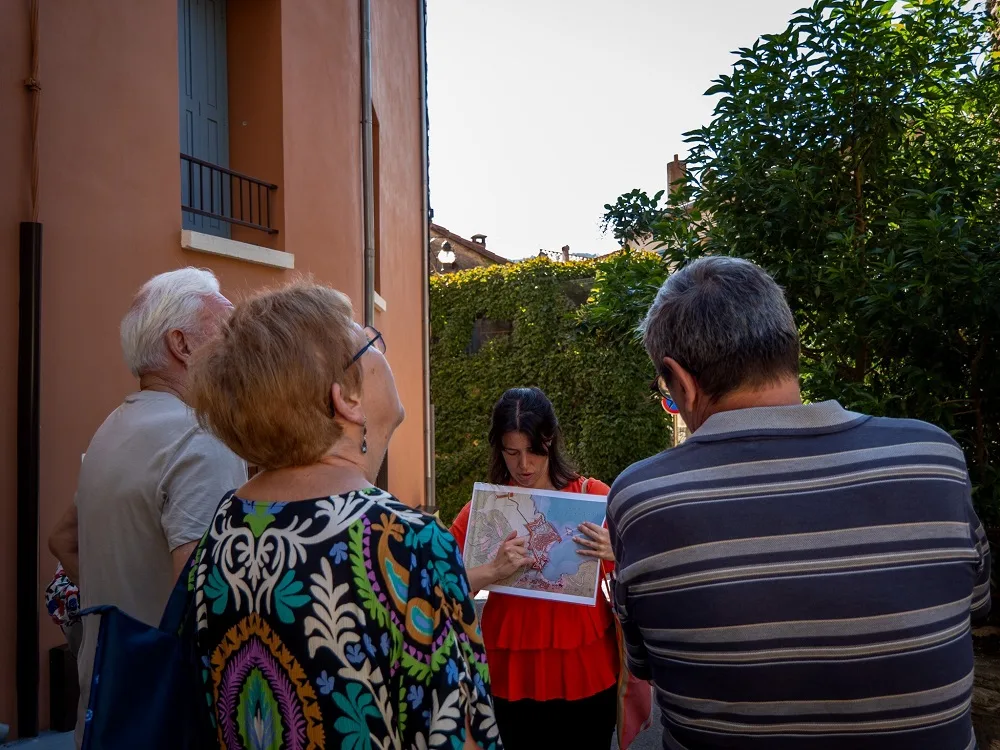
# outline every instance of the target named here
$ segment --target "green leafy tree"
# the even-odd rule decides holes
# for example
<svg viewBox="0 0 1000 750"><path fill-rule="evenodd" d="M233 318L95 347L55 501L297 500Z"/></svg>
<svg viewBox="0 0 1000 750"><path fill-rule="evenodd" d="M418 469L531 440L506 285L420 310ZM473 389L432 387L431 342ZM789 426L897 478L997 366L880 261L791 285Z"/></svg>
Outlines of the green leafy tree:
<svg viewBox="0 0 1000 750"><path fill-rule="evenodd" d="M659 207L665 192L662 190L650 197L643 191L635 189L619 197L614 205L605 205L606 213L600 225L603 232L611 231L622 247L626 247L654 233L656 225L660 219Z"/></svg>
<svg viewBox="0 0 1000 750"><path fill-rule="evenodd" d="M664 205L633 192L606 206L605 222L620 239L654 238L668 268L706 254L736 254L766 267L783 286L802 330L804 395L812 399L837 398L847 406L875 414L925 419L950 431L965 449L981 514L990 522L1000 521L1000 487L996 459L1000 444L1000 89L995 27L983 5L942 0L918 0L906 4L857 0L821 0L794 15L787 29L738 52L738 61L705 93L720 96L711 123L686 135L691 146L686 183Z"/></svg>

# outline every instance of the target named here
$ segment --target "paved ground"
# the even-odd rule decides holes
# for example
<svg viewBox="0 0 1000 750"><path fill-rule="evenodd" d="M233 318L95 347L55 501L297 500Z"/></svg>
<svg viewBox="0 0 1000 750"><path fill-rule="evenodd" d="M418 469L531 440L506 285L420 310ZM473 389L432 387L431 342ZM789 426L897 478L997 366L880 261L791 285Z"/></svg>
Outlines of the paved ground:
<svg viewBox="0 0 1000 750"><path fill-rule="evenodd" d="M65 734L49 734L35 739L19 741L0 745L0 748L16 750L74 750L73 733ZM661 746L658 728L659 724L658 712L654 709L653 728L640 735L632 745L629 750L660 750ZM612 750L617 750L617 741L612 741L611 746Z"/></svg>
<svg viewBox="0 0 1000 750"><path fill-rule="evenodd" d="M51 734L31 740L24 740L0 745L0 748L9 748L19 750L73 750L74 746L72 733L65 734ZM661 746L660 742L659 731L655 729L659 724L659 716L654 713L653 728L640 735L629 750L660 750ZM612 750L617 750L617 741L612 741L611 746Z"/></svg>
<svg viewBox="0 0 1000 750"><path fill-rule="evenodd" d="M34 739L17 741L12 743L0 744L0 748L16 750L74 750L73 733L66 734L50 734ZM653 725L651 729L641 734L631 746L629 750L660 750L659 715L654 707ZM617 742L613 740L611 744L611 750L618 750Z"/></svg>
<svg viewBox="0 0 1000 750"><path fill-rule="evenodd" d="M662 743L660 725L660 716L658 708L654 704L653 709L651 728L640 734L629 748L629 750L662 750ZM617 750L618 746L616 740L612 740L611 750Z"/></svg>
<svg viewBox="0 0 1000 750"><path fill-rule="evenodd" d="M26 739L4 744L0 744L0 748L16 748L16 750L74 750L73 733L59 734L53 734L49 733L34 739Z"/></svg>

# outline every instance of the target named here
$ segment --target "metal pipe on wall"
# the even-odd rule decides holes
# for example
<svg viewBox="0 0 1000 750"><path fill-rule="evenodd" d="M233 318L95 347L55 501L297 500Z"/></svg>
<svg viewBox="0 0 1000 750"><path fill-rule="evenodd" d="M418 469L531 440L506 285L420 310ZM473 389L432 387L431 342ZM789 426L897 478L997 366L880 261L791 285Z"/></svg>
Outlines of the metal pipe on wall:
<svg viewBox="0 0 1000 750"><path fill-rule="evenodd" d="M425 507L430 513L436 509L435 482L433 463L434 451L434 435L433 412L430 396L430 317L429 304L430 250L430 226L432 215L430 207L429 176L429 119L428 114L426 40L427 10L425 0L417 0L419 36L418 48L419 62L421 122L422 232L422 290L423 324L422 336L423 364L425 464Z"/></svg>
<svg viewBox="0 0 1000 750"><path fill-rule="evenodd" d="M38 575L40 428L40 345L42 224L33 221L20 223L18 352L17 449L16 647L17 732L19 737L33 737L38 735L39 669L39 626Z"/></svg>
<svg viewBox="0 0 1000 750"><path fill-rule="evenodd" d="M361 58L361 89L362 159L364 271L364 324L370 326L374 324L375 267L374 185L373 170L372 69L371 0L360 0Z"/></svg>
<svg viewBox="0 0 1000 750"><path fill-rule="evenodd" d="M23 738L37 736L39 731L39 694L40 672L39 627L39 535L40 413L40 349L42 225L38 220L39 165L38 132L40 108L39 56L40 52L39 0L30 0L29 23L30 51L30 72L23 84L30 97L29 149L30 153L30 220L20 223L19 263L17 410L16 567L16 657L15 676L17 703L17 735Z"/></svg>

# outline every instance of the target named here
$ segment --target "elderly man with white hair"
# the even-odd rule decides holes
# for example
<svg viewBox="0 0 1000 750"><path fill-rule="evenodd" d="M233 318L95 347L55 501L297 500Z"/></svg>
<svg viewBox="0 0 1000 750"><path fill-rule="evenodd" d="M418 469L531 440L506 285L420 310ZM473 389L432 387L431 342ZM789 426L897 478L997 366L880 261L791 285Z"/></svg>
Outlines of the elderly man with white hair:
<svg viewBox="0 0 1000 750"><path fill-rule="evenodd" d="M70 578L80 584L81 606L114 605L139 620L157 625L176 579L210 522L216 506L205 498L221 500L225 493L247 482L246 464L212 435L202 429L187 402L189 364L198 347L218 333L233 305L221 294L217 278L208 270L184 268L155 276L140 288L121 324L121 344L128 365L140 387L107 417L92 439L82 463L75 501L50 538L50 549L64 565ZM81 741L99 625L98 618L86 618L79 659L81 698L76 741Z"/></svg>

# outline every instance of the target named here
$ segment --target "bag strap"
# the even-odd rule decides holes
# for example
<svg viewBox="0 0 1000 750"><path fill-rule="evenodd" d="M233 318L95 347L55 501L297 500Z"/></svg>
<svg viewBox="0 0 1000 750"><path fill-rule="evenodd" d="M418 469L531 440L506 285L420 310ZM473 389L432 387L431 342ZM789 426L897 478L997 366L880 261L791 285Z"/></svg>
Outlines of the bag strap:
<svg viewBox="0 0 1000 750"><path fill-rule="evenodd" d="M159 626L161 630L174 633L179 632L194 600L194 592L189 592L186 585L187 577L192 564L193 555L178 580L171 594ZM92 616L106 614L120 609L116 606L104 604L86 608L79 611L77 617L81 619Z"/></svg>
<svg viewBox="0 0 1000 750"><path fill-rule="evenodd" d="M195 604L197 586L188 586L190 578L193 574L191 569L196 566L204 549L208 534L211 533L211 524L192 552L176 582L166 605L159 627L163 631L174 633L180 633L189 615ZM212 516L212 525L222 505L235 495L236 489L227 492L217 505L216 509Z"/></svg>
<svg viewBox="0 0 1000 750"><path fill-rule="evenodd" d="M169 598L159 625L160 630L176 634L180 632L186 619L195 598L194 591L188 589L188 582L195 559L202 547L202 543L200 541L190 556L176 582Z"/></svg>
<svg viewBox="0 0 1000 750"><path fill-rule="evenodd" d="M98 605L80 610L77 616L80 618L96 615L101 615L118 608L111 605Z"/></svg>
<svg viewBox="0 0 1000 750"><path fill-rule="evenodd" d="M607 572L603 561L599 561L599 567L601 575L601 581L599 588L604 594L606 601L613 607L613 592L614 576L613 572ZM586 494L591 481L591 477L584 477L581 486L581 494Z"/></svg>

